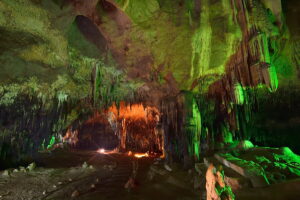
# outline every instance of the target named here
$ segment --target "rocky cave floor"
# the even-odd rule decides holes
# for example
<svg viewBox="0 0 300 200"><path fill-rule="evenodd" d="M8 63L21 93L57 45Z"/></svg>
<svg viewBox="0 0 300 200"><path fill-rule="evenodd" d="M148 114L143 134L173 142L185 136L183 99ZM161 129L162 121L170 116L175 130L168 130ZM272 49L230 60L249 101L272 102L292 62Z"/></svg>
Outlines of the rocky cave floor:
<svg viewBox="0 0 300 200"><path fill-rule="evenodd" d="M196 163L194 168L185 171L181 165L176 164L170 165L171 169L165 165L163 160L147 157L138 159L126 154L101 154L95 151L83 151L58 149L52 152L41 153L34 163L26 167L20 167L16 169L9 169L1 172L0 179L0 199L9 200L52 200L75 199L85 200L114 199L146 200L159 199L171 199L182 200L203 199L214 196L215 187L206 193L207 185L213 185L220 180L209 173L210 166L215 166L217 171L222 171L224 175L224 183L232 189L236 199L246 200L260 199L269 200L300 200L300 172L299 157L287 148L274 149L268 148L253 148L248 150L225 152L220 152L204 159L204 163ZM135 181L130 181L131 176L135 176Z"/></svg>
<svg viewBox="0 0 300 200"><path fill-rule="evenodd" d="M65 151L59 150L55 152L42 154L36 162L37 168L30 164L27 168L21 167L17 169L4 170L0 179L0 199L11 200L51 200L74 199L90 200L107 199L175 199L187 200L194 199L200 199L199 193L193 190L193 185L192 176L186 177L186 173L178 167L173 169L172 174L176 172L176 176L170 175L157 161L155 166L152 162L155 162L153 158L145 158L137 159L124 154L113 154L105 155L90 151ZM134 160L138 162L138 167L135 182L128 188L125 186L133 172L133 164Z"/></svg>

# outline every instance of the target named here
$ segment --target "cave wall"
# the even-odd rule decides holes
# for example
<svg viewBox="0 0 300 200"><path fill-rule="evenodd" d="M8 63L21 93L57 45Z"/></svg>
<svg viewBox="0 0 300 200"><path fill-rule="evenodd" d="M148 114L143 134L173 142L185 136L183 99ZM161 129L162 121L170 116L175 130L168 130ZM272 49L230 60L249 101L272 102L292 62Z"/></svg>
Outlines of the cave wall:
<svg viewBox="0 0 300 200"><path fill-rule="evenodd" d="M276 68L279 80L279 87L277 92L271 94L258 91L258 104L259 108L253 117L254 121L249 128L252 140L260 145L281 146L289 146L294 151L298 153L300 152L299 146L296 141L299 141L299 119L299 107L297 102L299 101L299 68L300 64L299 57L299 38L300 34L299 29L299 21L296 16L299 16L300 12L299 5L300 7L299 1L282 1L282 7L284 14L285 21L284 22L289 34L285 41L285 44L277 60L276 59L277 66L282 66Z"/></svg>
<svg viewBox="0 0 300 200"><path fill-rule="evenodd" d="M57 1L0 1L1 14L0 27L1 48L0 55L1 64L0 83L0 130L1 134L0 149L0 161L2 167L10 166L19 160L25 160L39 151L52 147L56 142L60 142L62 136L71 124L78 127L95 109L106 106L115 101L119 101L127 96L131 96L139 83L127 80L126 75L116 68L116 65L105 45L106 41L92 22L87 20L80 21L71 7L63 7L64 3ZM88 36L96 34L97 39Z"/></svg>
<svg viewBox="0 0 300 200"><path fill-rule="evenodd" d="M153 0L91 0L87 1L73 0L18 0L14 1L4 0L0 2L0 56L1 68L0 79L1 133L6 137L5 148L9 150L11 142L24 130L29 139L36 138L33 144L35 152L43 142L48 144L52 136L64 133L71 124L80 124L83 118L94 111L126 99L130 102L142 102L149 105L155 105L164 112L165 119L162 125L170 138L164 145L176 152L182 148L183 154L179 153L176 159L182 160L184 156L198 159L199 142L202 137L210 146L235 139L250 139L258 144L276 146L287 145L298 138L296 131L298 127L297 104L298 97L300 56L299 51L299 2L295 0ZM271 134L282 135L282 140L269 139ZM280 124L280 128L273 130L272 124ZM176 141L180 143L177 148L173 145ZM29 146L22 148L25 154ZM291 112L285 112L285 105ZM291 144L295 149L297 144ZM20 142L13 142L16 146ZM7 154L3 150L1 155ZM275 113L281 113L278 117Z"/></svg>
<svg viewBox="0 0 300 200"><path fill-rule="evenodd" d="M192 92L184 91L177 95L176 97L163 99L161 107L162 116L161 119L161 124L164 135L164 141L165 147L164 147L166 158L168 162L183 162L185 167L190 167L193 162L200 160L200 156L203 155L201 151L201 122L201 114L197 102Z"/></svg>

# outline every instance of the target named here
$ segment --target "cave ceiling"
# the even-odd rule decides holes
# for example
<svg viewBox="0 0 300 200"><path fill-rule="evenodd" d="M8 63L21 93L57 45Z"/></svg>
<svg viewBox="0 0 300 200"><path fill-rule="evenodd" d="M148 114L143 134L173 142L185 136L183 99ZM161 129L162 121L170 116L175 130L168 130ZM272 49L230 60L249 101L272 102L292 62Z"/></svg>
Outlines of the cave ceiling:
<svg viewBox="0 0 300 200"><path fill-rule="evenodd" d="M285 85L287 79L298 85L297 73L299 61L299 27L299 21L294 18L299 15L299 6L292 6L299 1L284 1L283 7L281 0L272 1L268 0L254 1L248 1L255 5L251 12L245 10L246 1L208 0L185 1L181 0L143 0L139 1L129 0L57 0L53 1L39 0L2 0L0 4L1 16L0 27L1 33L0 37L1 45L0 52L1 68L2 72L0 78L4 83L21 83L33 77L41 81L50 83L64 76L71 76L67 66L70 65L69 49L71 48L90 58L100 58L107 62L112 62L121 70L126 73L126 79L137 81L141 84L137 89L139 97L152 103L159 104L160 99L169 96L175 96L181 91L190 91L203 93L218 91L214 86L221 80L239 81L244 86L256 86L261 83L268 85L273 90L276 84L274 80L267 80L263 71L256 73L264 78L251 77L248 81L247 73L242 70L233 78L231 74L243 60L235 59L243 56L245 46L250 46L251 36L251 28L255 27L267 35L279 41L280 51L274 62L280 84ZM253 61L248 58L246 66ZM286 24L284 16L289 20Z"/></svg>

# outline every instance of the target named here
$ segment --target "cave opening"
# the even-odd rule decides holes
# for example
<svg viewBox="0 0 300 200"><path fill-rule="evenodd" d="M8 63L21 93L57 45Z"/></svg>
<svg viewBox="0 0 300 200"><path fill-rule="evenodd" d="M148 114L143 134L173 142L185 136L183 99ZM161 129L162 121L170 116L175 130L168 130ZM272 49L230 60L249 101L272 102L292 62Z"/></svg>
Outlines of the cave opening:
<svg viewBox="0 0 300 200"><path fill-rule="evenodd" d="M96 112L78 128L74 129L69 128L64 137L64 142L71 144L72 148L88 150L98 150L100 153L104 151L139 153L146 153L157 156L163 155L163 136L157 127L159 126L160 120L160 112L155 106L145 106L141 103L127 104L125 102L121 102L117 107L115 103L107 109L101 112Z"/></svg>

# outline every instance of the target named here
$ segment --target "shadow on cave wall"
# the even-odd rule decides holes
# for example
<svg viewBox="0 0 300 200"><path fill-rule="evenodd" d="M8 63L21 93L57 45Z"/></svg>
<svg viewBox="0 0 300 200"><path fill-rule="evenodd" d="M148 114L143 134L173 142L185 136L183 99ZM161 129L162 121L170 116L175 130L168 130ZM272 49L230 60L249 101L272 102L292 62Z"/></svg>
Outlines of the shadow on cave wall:
<svg viewBox="0 0 300 200"><path fill-rule="evenodd" d="M105 38L102 34L98 29L97 27L91 20L84 16L80 15L76 17L75 22L77 26L80 31L85 37L85 38L97 47L101 53L102 53L106 52L107 48L107 43Z"/></svg>
<svg viewBox="0 0 300 200"><path fill-rule="evenodd" d="M251 135L250 140L255 144L262 146L280 147L285 146L289 147L296 153L300 154L300 145L299 147L300 136L299 132L300 128L300 103L299 105L300 97L300 91L298 87L292 85L286 88L279 88L277 92L266 95L258 95L258 111L255 113L253 118L254 120L248 129L249 133L247 134Z"/></svg>

